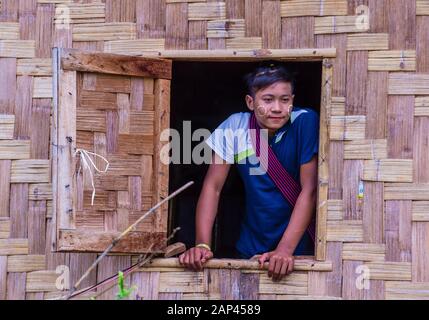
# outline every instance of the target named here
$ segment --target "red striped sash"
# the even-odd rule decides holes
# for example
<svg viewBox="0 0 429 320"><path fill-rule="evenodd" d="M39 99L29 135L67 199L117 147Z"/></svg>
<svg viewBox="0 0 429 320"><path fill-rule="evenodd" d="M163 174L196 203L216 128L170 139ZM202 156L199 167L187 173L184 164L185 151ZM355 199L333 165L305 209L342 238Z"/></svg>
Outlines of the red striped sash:
<svg viewBox="0 0 429 320"><path fill-rule="evenodd" d="M284 197L293 208L295 205L301 190L301 186L287 171L280 162L266 139L260 139L260 128L256 120L254 113L252 113L249 123L250 134L253 148L262 166L278 188ZM314 215L307 229L308 232L313 241L315 241L315 218ZM263 151L267 150L268 152L261 152L261 146Z"/></svg>

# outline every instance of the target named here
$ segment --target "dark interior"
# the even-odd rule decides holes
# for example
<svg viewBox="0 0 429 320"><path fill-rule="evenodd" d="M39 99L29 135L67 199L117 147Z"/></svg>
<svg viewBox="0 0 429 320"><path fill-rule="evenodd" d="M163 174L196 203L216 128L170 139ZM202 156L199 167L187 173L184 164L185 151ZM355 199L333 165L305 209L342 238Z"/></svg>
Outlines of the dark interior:
<svg viewBox="0 0 429 320"><path fill-rule="evenodd" d="M258 66L259 62L207 62L173 61L173 76L171 86L171 127L182 133L183 121L192 121L192 131L201 128L206 128L212 131L231 114L237 112L243 112L248 110L244 99L246 92L243 76ZM183 241L188 249L195 244L195 210L197 202L208 165L182 164L170 164L169 188L172 192L192 179L196 183L170 202L170 231L177 226L182 227L171 242ZM233 165L223 189L212 237L212 248L216 257L230 257L239 233L240 220L245 212L244 190L242 181ZM318 113L320 109L322 62L286 62L288 69L295 73L296 81L294 106L314 108ZM193 146L200 142L193 142Z"/></svg>

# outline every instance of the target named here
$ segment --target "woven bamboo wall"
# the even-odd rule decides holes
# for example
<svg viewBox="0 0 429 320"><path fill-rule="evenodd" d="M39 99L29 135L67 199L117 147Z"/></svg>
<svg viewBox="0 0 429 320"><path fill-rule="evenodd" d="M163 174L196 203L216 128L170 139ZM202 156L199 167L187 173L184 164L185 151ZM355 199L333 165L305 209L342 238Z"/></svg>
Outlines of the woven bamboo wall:
<svg viewBox="0 0 429 320"><path fill-rule="evenodd" d="M50 116L52 108L51 50L53 46L131 54L154 50L297 48L337 48L333 66L334 71L330 126L329 173L327 237L327 259L332 265L332 271L298 271L278 284L273 284L266 274L247 270L208 269L200 273L186 272L176 267L163 267L141 270L130 277L127 282L138 286L138 295L146 299L232 299L247 298L300 299L308 297L358 299L429 298L429 22L429 0L296 0L280 1L246 0L207 1L201 0L0 0L0 299L44 299L58 296L56 267L60 265L69 266L72 284L89 267L97 254L51 253L50 241L52 230L52 198L50 170ZM130 265L133 259L129 256L109 256L81 286L87 286L101 280ZM370 290L359 290L355 284L358 275L355 271L360 264L370 268ZM364 4L369 16L369 31L356 28L356 7ZM65 3L72 27L63 28ZM112 298L116 291L110 289L101 298ZM363 198L357 197L361 180L364 188Z"/></svg>

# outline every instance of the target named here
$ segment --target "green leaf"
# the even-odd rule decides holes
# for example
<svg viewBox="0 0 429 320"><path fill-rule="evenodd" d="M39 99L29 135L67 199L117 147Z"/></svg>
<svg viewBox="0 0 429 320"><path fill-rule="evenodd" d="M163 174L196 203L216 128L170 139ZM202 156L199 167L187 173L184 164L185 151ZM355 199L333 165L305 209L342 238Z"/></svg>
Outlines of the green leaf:
<svg viewBox="0 0 429 320"><path fill-rule="evenodd" d="M131 288L126 288L124 285L124 276L122 271L119 271L118 274L118 287L119 291L116 296L117 299L119 300L124 299L129 297L131 293L135 288L135 286L134 286Z"/></svg>

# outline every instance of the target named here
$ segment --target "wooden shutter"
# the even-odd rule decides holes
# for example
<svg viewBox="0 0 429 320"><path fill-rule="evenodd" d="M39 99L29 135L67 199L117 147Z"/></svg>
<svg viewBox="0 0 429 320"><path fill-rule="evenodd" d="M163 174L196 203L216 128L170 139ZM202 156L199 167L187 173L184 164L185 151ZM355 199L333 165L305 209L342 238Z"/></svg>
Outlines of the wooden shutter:
<svg viewBox="0 0 429 320"><path fill-rule="evenodd" d="M110 242L146 211L168 194L168 166L160 162L160 150L163 146L158 135L169 126L169 110L171 67L171 60L83 52L75 50L54 48L54 101L52 143L52 170L54 198L53 207L53 222L56 227L53 244L57 251L72 251L103 252ZM129 253L160 252L166 241L168 207L164 205L118 243L112 252ZM111 163L107 173L94 175L96 192L94 206L91 205L92 186L89 172L83 166L79 172L80 156L75 154L76 147L102 155ZM97 159L96 165L103 168L103 163Z"/></svg>

